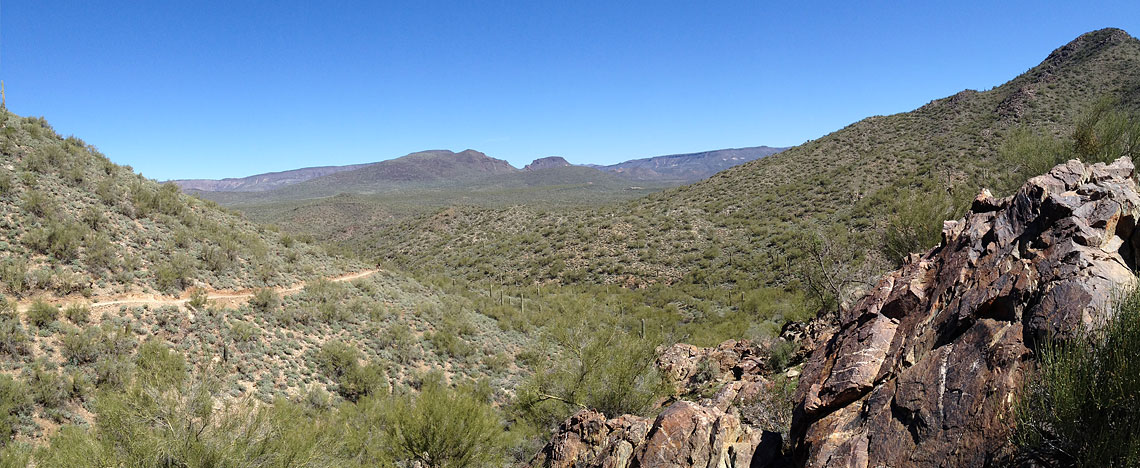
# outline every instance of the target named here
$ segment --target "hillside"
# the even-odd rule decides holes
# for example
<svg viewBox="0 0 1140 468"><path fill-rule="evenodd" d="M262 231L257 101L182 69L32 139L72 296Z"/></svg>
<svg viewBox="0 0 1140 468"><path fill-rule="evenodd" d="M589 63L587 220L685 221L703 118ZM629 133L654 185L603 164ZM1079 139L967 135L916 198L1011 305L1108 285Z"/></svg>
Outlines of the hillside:
<svg viewBox="0 0 1140 468"><path fill-rule="evenodd" d="M762 159L728 169L704 181L654 194L639 200L584 212L531 210L520 206L507 210L473 208L424 216L348 242L352 249L366 249L376 257L413 268L451 268L474 279L493 271L509 282L613 283L633 286L660 283L748 287L789 283L806 248L819 243L849 246L846 252L829 249L837 265L867 257L863 272L849 272L852 280L865 284L886 267L885 259L876 260L883 225L917 199L927 203L943 198L958 206L981 186L1009 190L1011 178L1023 177L1001 162L999 154L1004 140L1021 132L1051 136L1071 135L1079 117L1103 97L1111 97L1126 111L1140 108L1140 42L1118 29L1090 32L1051 53L1043 62L1005 84L983 92L967 90L902 114L870 117L821 138Z"/></svg>
<svg viewBox="0 0 1140 468"><path fill-rule="evenodd" d="M59 137L43 118L26 118L0 111L0 210L4 225L0 238L0 370L0 459L25 460L54 437L92 437L155 429L149 421L172 417L193 398L217 408L221 419L237 408L286 410L302 399L327 412L338 406L348 412L359 398L420 387L435 374L463 386L478 381L495 389L479 401L507 402L540 360L523 364L515 356L538 345L524 331L547 319L537 312L522 320L512 298L458 287L453 283L423 281L326 254L322 247L254 224L210 202L184 195L173 185L154 182L117 165L77 137ZM133 466L152 466L157 458L135 452L96 453L94 445L82 445L83 455L71 462L50 461L54 455L38 453L36 466L74 466L81 461L134 459ZM156 441L172 433L133 440L155 450L169 449ZM118 409L131 414L130 422L116 418ZM131 400L129 410L114 406ZM111 431L107 424L127 424Z"/></svg>
<svg viewBox="0 0 1140 468"><path fill-rule="evenodd" d="M362 168L369 164L357 164L355 165L310 167L284 171L259 174L240 178L227 178L218 180L210 179L184 179L167 181L177 185L185 191L212 191L253 192L270 190L284 186L335 173Z"/></svg>
<svg viewBox="0 0 1140 468"><path fill-rule="evenodd" d="M647 181L691 183L707 178L723 170L777 153L786 149L764 146L744 148L716 150L697 153L678 154L631 160L616 164L601 166L591 166L614 174L626 179L638 181Z"/></svg>
<svg viewBox="0 0 1140 468"><path fill-rule="evenodd" d="M0 146L4 158L0 172L0 210L4 229L0 233L0 248L5 252L0 277L3 293L18 297L47 293L58 295L102 295L137 290L177 293L190 287L243 288L291 284L314 275L326 275L362 268L359 263L330 257L318 246L296 242L288 237L253 224L209 202L184 195L172 184L163 185L133 173L130 168L117 166L77 137L59 137L43 118L20 118L4 111Z"/></svg>

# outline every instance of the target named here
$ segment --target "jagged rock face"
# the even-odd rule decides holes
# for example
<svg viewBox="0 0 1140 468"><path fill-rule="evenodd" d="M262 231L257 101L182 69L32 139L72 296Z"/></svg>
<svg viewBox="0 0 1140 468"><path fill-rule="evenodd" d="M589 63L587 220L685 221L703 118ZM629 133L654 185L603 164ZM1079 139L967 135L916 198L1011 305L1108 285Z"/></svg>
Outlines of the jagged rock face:
<svg viewBox="0 0 1140 468"><path fill-rule="evenodd" d="M1123 158L1110 165L1069 162L1027 182L1014 196L997 200L983 190L964 219L944 223L943 244L923 256L913 256L906 266L882 279L872 291L840 318L840 328L806 363L796 395L797 408L792 431L795 464L812 467L984 466L997 464L1007 455L1014 403L1025 371L1032 365L1031 344L1050 334L1068 334L1101 318L1108 302L1120 287L1131 283L1140 237L1134 235L1140 204L1131 162Z"/></svg>
<svg viewBox="0 0 1140 468"><path fill-rule="evenodd" d="M773 444L773 433L766 433L741 422L738 409L761 393L770 390L771 384L761 376L760 349L746 341L728 341L714 348L701 348L681 343L661 350L657 363L664 374L678 384L678 389L691 389L707 379L691 380L696 373L707 374L710 381L723 383L715 395L698 403L682 400L669 405L655 419L626 415L610 419L596 411L583 409L561 424L552 439L530 463L531 467L570 468L591 467L595 468L664 467L741 468L750 467L755 454L775 453L779 445L778 436ZM767 450L756 450L763 444Z"/></svg>

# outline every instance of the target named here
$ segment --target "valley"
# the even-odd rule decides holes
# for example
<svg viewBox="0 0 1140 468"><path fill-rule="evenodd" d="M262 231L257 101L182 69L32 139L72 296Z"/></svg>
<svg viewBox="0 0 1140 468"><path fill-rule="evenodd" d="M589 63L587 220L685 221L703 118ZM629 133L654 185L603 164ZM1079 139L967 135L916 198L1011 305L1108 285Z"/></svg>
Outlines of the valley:
<svg viewBox="0 0 1140 468"><path fill-rule="evenodd" d="M374 163L311 167L225 179L149 180L78 137L60 135L45 118L0 111L0 466L137 466L644 467L1091 466L1135 463L1135 412L1117 408L1140 392L1134 360L1140 331L1140 296L1134 291L1140 248L1140 199L1135 164L1140 155L1140 41L1119 28L1091 31L1050 52L1039 65L987 91L965 90L904 113L869 117L790 149L762 146L643 158L607 165L574 165L559 157L542 157L521 169L476 150L429 150ZM1101 443L1125 436L1122 452ZM1062 403L1074 408L1063 417L1051 415Z"/></svg>

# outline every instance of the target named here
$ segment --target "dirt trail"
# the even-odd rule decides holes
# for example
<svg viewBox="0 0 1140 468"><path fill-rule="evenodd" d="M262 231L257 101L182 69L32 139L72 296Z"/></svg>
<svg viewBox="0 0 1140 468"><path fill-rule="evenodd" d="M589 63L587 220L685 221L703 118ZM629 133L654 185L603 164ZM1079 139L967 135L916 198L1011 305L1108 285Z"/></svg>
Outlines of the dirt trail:
<svg viewBox="0 0 1140 468"><path fill-rule="evenodd" d="M124 305L160 307L170 305L180 306L190 301L190 291L185 291L178 299L156 294L130 294L79 300L55 299L46 301L59 305L67 303L84 303L92 309ZM207 299L214 301L226 301L251 298L255 293L256 289L244 289L242 290L219 290L207 291ZM374 269L325 278L333 282L345 282L370 276L380 271L379 269ZM302 282L293 286L272 288L278 295L291 295L304 289L306 282ZM18 311L23 312L27 310L34 301L26 300L18 303Z"/></svg>

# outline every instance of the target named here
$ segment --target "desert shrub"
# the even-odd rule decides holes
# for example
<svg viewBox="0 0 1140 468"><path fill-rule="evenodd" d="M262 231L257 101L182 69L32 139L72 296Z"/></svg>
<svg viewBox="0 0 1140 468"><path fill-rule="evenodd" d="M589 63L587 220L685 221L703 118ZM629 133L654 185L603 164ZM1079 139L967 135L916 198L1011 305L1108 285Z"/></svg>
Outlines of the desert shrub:
<svg viewBox="0 0 1140 468"><path fill-rule="evenodd" d="M61 338L62 356L69 362L75 364L85 364L93 362L99 357L100 347L101 331L96 327L89 327L83 330L75 329L65 332Z"/></svg>
<svg viewBox="0 0 1140 468"><path fill-rule="evenodd" d="M206 246L203 250L202 259L207 268L215 272L221 272L233 266L236 256L233 252L228 252L221 247L215 246Z"/></svg>
<svg viewBox="0 0 1140 468"><path fill-rule="evenodd" d="M1073 133L1073 150L1079 158L1087 162L1109 162L1121 157L1126 157L1135 161L1140 154L1140 116L1123 110L1117 103L1110 99L1100 99L1079 118Z"/></svg>
<svg viewBox="0 0 1140 468"><path fill-rule="evenodd" d="M5 315L0 321L0 353L4 353L10 356L15 356L28 354L29 337L18 319L12 316Z"/></svg>
<svg viewBox="0 0 1140 468"><path fill-rule="evenodd" d="M1064 162L1072 156L1072 152L1069 146L1063 141L1050 135L1042 134L1025 127L1018 127L1006 136L998 148L998 155L1004 167L1008 168L1009 174L1008 180L1003 181L1002 191L1011 191L1022 185L1027 179L1047 172L1056 165Z"/></svg>
<svg viewBox="0 0 1140 468"><path fill-rule="evenodd" d="M89 321L91 313L89 308L85 305L77 303L73 303L63 309L63 315L71 322L77 325L83 325Z"/></svg>
<svg viewBox="0 0 1140 468"><path fill-rule="evenodd" d="M12 190L13 186L13 179L12 175L9 171L3 170L5 171L0 171L0 196L6 196L10 194Z"/></svg>
<svg viewBox="0 0 1140 468"><path fill-rule="evenodd" d="M134 369L133 363L125 356L109 353L105 353L96 361L94 366L95 376L95 384L100 387L106 388L119 389L123 388L127 383Z"/></svg>
<svg viewBox="0 0 1140 468"><path fill-rule="evenodd" d="M1113 306L1107 322L1090 330L1079 330L1069 337L1054 337L1044 340L1038 350L1038 368L1027 380L1016 408L1017 424L1014 439L1021 451L1021 457L1038 462L1042 466L1140 466L1140 407L1134 403L1140 394L1140 363L1135 359L1140 353L1140 288L1127 293Z"/></svg>
<svg viewBox="0 0 1140 468"><path fill-rule="evenodd" d="M192 276L194 271L193 263L189 256L181 252L177 252L169 260L159 265L155 266L155 281L157 286L163 291L172 292L184 289Z"/></svg>
<svg viewBox="0 0 1140 468"><path fill-rule="evenodd" d="M234 320L230 326L230 335L235 342L249 342L254 340L258 334L258 329L253 325L248 322L238 320Z"/></svg>
<svg viewBox="0 0 1140 468"><path fill-rule="evenodd" d="M26 317L29 323L37 327L44 327L55 321L58 317L60 312L57 306L47 303L41 300L36 300L29 308L26 313Z"/></svg>
<svg viewBox="0 0 1140 468"><path fill-rule="evenodd" d="M26 211L40 218L49 218L55 215L58 210L53 199L41 190L29 188L26 192L22 199L22 208Z"/></svg>
<svg viewBox="0 0 1140 468"><path fill-rule="evenodd" d="M382 365L375 363L360 365L355 363L337 380L336 392L348 401L356 402L367 396L380 395L387 391L388 383L386 374Z"/></svg>
<svg viewBox="0 0 1140 468"><path fill-rule="evenodd" d="M20 415L30 414L33 409L33 402L25 384L7 375L0 375L0 444L6 444L11 438L19 424Z"/></svg>
<svg viewBox="0 0 1140 468"><path fill-rule="evenodd" d="M89 427L68 425L60 428L59 432L50 438L50 445L38 447L33 456L37 466L54 467L84 467L107 466L114 464L114 457L105 451L104 445L100 443Z"/></svg>
<svg viewBox="0 0 1140 468"><path fill-rule="evenodd" d="M941 191L929 191L912 193L895 203L893 213L889 215L884 229L881 253L898 267L912 253L921 253L937 245L941 240L943 221L956 218L964 203Z"/></svg>
<svg viewBox="0 0 1140 468"><path fill-rule="evenodd" d="M435 349L442 353L454 358L464 358L472 355L475 351L475 347L448 329L444 329L427 333L425 336Z"/></svg>
<svg viewBox="0 0 1140 468"><path fill-rule="evenodd" d="M249 301L250 306L256 311L263 313L268 313L278 308L281 302L280 298L276 292L269 288L263 288L256 291Z"/></svg>
<svg viewBox="0 0 1140 468"><path fill-rule="evenodd" d="M89 271L97 273L109 269L113 266L117 256L117 249L111 242L108 236L101 233L93 235L88 235L86 245L84 251L84 261Z"/></svg>
<svg viewBox="0 0 1140 468"><path fill-rule="evenodd" d="M65 389L65 380L51 364L38 361L26 368L23 376L27 386L29 394L33 401L48 408L57 408L63 404L68 395Z"/></svg>
<svg viewBox="0 0 1140 468"><path fill-rule="evenodd" d="M93 205L87 207L81 212L80 219L82 223L92 230L99 230L103 228L107 221L106 216L103 210L97 206Z"/></svg>
<svg viewBox="0 0 1140 468"><path fill-rule="evenodd" d="M18 294L25 292L27 289L26 278L28 270L26 260L19 258L6 258L0 265L0 279L10 292Z"/></svg>
<svg viewBox="0 0 1140 468"><path fill-rule="evenodd" d="M540 427L551 427L562 421L581 406L592 408L609 415L630 414L645 414L656 400L667 393L667 388L660 376L654 363L656 356L654 342L605 327L579 327L577 333L568 328L558 340L566 355L551 366L536 373L520 391L516 404L522 415Z"/></svg>
<svg viewBox="0 0 1140 468"><path fill-rule="evenodd" d="M352 368L358 365L359 353L356 349L341 341L329 341L323 345L318 352L316 357L318 365L322 371L331 378L335 380L339 379Z"/></svg>
<svg viewBox="0 0 1140 468"><path fill-rule="evenodd" d="M415 463L437 468L502 466L505 443L504 433L501 420L491 405L470 391L449 389L442 382L442 377L437 377L426 380L418 395L408 395L395 399L390 410L389 421L384 433L387 444L396 459L410 464Z"/></svg>
<svg viewBox="0 0 1140 468"><path fill-rule="evenodd" d="M174 351L158 340L153 339L145 342L138 349L135 361L137 377L141 384L156 388L175 388L181 385L187 376L187 368L184 358L178 353Z"/></svg>
<svg viewBox="0 0 1140 468"><path fill-rule="evenodd" d="M774 371L779 372L787 368L791 363L794 356L798 349L797 344L792 341L788 341L778 337L771 345L769 349L769 357L768 362L769 368Z"/></svg>

